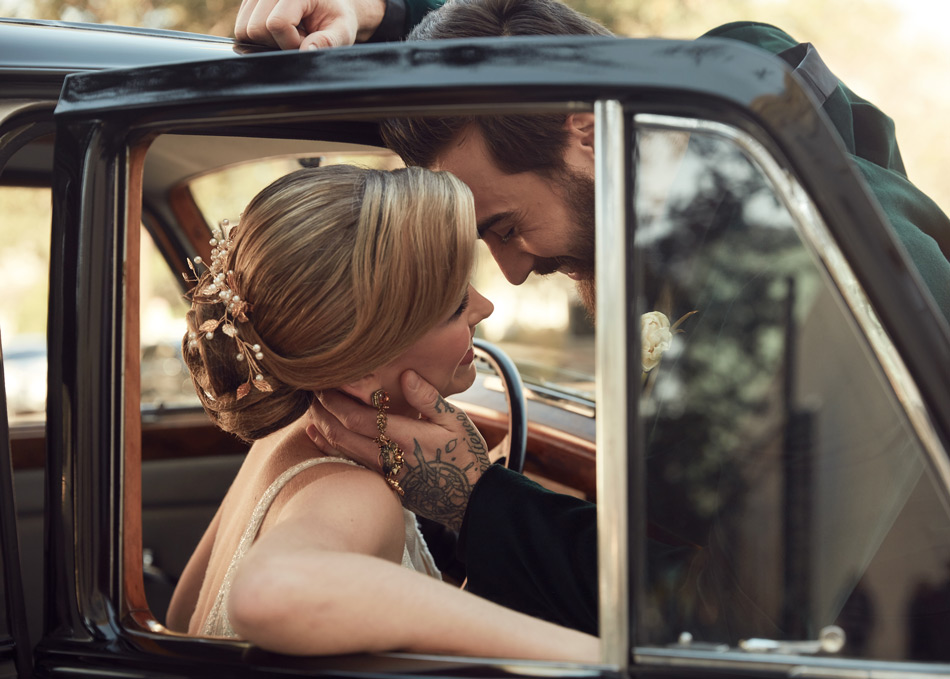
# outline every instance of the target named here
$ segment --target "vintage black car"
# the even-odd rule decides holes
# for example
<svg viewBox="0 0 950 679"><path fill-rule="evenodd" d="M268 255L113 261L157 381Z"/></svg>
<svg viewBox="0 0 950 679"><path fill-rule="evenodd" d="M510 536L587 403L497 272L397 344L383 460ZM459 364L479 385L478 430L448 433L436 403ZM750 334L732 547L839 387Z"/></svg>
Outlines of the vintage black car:
<svg viewBox="0 0 950 679"><path fill-rule="evenodd" d="M3 564L0 677L338 676L938 677L950 672L950 328L802 82L780 61L739 43L583 38L515 39L359 46L323 52L250 54L226 40L158 31L0 20L0 198L26 187L52 196L52 220L19 227L50 233L45 420L17 415L0 435L0 518ZM377 122L392 115L593 111L597 119L597 332L553 282L487 291L510 322L490 338L512 354L524 378L528 423L520 430L518 378L504 364L458 400L493 443L512 427L525 445L524 471L546 485L599 503L601 664L585 665L387 653L315 658L284 657L239 642L185 637L163 628L164 611L173 584L241 462L243 444L216 431L183 387L177 343L148 323L156 269L180 296L185 257L207 254L211 224L238 213L250 195L229 173L236 168L280 174L304 163L394 163L378 138ZM645 377L641 369L640 318L651 310L685 320L661 363ZM561 318L555 343L545 321Z"/></svg>

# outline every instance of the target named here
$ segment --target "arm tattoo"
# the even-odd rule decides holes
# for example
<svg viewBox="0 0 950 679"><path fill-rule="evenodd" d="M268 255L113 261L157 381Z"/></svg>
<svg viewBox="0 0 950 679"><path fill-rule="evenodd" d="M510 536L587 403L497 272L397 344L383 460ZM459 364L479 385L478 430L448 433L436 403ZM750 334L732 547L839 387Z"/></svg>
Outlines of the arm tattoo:
<svg viewBox="0 0 950 679"><path fill-rule="evenodd" d="M467 434L466 440L469 450L475 457L480 467L481 471L485 471L490 465L490 461L485 441L466 414L460 412L456 417L463 425Z"/></svg>
<svg viewBox="0 0 950 679"><path fill-rule="evenodd" d="M415 439L413 454L415 464L407 463L408 472L400 482L405 492L404 501L408 508L420 515L439 522L456 530L460 528L472 487L465 473L475 464L471 463L461 469L452 462L457 458L453 455L458 443L457 438L446 442L444 449L436 449L435 460L426 460L419 442Z"/></svg>

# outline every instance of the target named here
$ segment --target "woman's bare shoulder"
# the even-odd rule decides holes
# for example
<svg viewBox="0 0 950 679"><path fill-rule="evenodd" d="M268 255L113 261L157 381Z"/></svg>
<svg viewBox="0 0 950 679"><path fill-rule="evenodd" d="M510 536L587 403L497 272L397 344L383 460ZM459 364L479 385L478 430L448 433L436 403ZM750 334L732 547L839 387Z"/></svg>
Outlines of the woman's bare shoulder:
<svg viewBox="0 0 950 679"><path fill-rule="evenodd" d="M262 526L261 534L274 530L282 534L299 533L307 542L329 549L367 553L400 561L405 538L403 509L397 495L377 472L339 458L322 458L302 470L286 483L276 498ZM284 463L288 469L299 463L295 454Z"/></svg>

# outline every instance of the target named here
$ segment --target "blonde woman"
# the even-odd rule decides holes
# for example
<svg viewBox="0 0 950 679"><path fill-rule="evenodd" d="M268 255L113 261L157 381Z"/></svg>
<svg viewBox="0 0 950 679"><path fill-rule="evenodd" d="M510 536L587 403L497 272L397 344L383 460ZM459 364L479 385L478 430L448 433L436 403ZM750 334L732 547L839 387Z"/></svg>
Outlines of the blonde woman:
<svg viewBox="0 0 950 679"><path fill-rule="evenodd" d="M184 571L168 611L168 628L192 634L241 638L268 649L297 655L392 650L579 661L596 661L597 639L492 604L442 582L411 513L402 508L397 474L407 454L388 442L385 432L388 414L420 416L404 398L400 381L420 376L440 390L435 410L465 417L440 397L463 391L475 381L472 341L475 325L491 313L493 305L469 286L477 234L470 191L452 175L413 168L388 172L334 166L301 170L274 182L251 201L236 228L215 234L212 262L194 266L197 277L183 350L198 393L207 412L221 428L253 443L240 471ZM306 434L308 408L318 391L336 388L376 408L384 476L337 456L322 456ZM488 465L483 441L476 435L458 444L476 452L480 465Z"/></svg>

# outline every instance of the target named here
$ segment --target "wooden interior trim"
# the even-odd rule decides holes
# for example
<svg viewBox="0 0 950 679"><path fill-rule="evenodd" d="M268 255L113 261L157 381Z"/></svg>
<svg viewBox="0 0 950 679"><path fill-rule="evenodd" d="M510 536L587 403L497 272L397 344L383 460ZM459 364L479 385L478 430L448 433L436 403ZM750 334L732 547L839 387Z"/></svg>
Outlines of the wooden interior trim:
<svg viewBox="0 0 950 679"><path fill-rule="evenodd" d="M139 144L129 150L129 156L126 195L127 212L125 221L126 245L123 273L124 301L124 382L123 499L122 528L120 535L123 564L122 575L122 598L120 609L123 617L131 611L148 611L143 579L142 498L141 472L142 468L141 375L140 313L141 302L140 297L141 210L144 161L147 144Z"/></svg>
<svg viewBox="0 0 950 679"><path fill-rule="evenodd" d="M188 183L180 183L168 191L169 206L183 230L187 239L194 247L197 255L201 256L207 263L211 261L210 231L206 219L195 201Z"/></svg>
<svg viewBox="0 0 950 679"><path fill-rule="evenodd" d="M596 443L573 435L546 425L529 422L527 438L527 454L524 472L544 485L544 479L548 479L559 485L577 490L588 501L596 501ZM508 422L506 414L476 405L466 404L465 411L485 438L489 448L497 445L508 432Z"/></svg>

